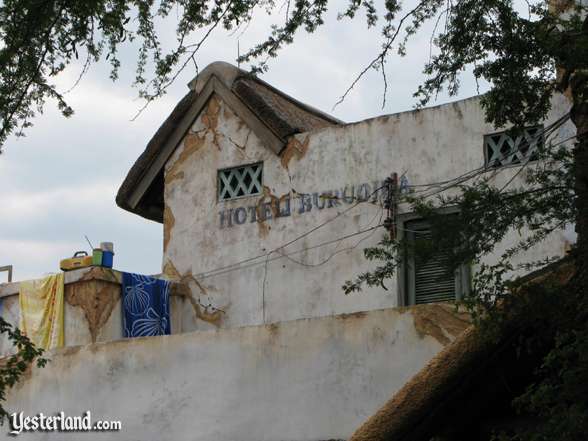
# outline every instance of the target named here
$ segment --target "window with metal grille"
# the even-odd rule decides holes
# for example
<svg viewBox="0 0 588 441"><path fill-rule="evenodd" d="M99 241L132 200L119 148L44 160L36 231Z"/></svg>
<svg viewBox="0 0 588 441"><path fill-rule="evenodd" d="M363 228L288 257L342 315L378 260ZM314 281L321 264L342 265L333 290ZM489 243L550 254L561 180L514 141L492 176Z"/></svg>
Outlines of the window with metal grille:
<svg viewBox="0 0 588 441"><path fill-rule="evenodd" d="M496 167L520 164L537 159L537 148L543 144L543 126L535 126L523 129L523 131L513 137L506 132L500 132L484 136L484 143L485 165L488 167Z"/></svg>
<svg viewBox="0 0 588 441"><path fill-rule="evenodd" d="M454 271L450 270L448 253L442 250L425 259L412 255L407 256L405 264L406 295L408 304L417 304L450 301L462 298L469 288L469 269L465 264ZM406 238L410 242L431 240L431 231L426 221L416 221L406 223Z"/></svg>
<svg viewBox="0 0 588 441"><path fill-rule="evenodd" d="M254 164L224 169L218 171L218 197L220 201L255 195L260 194L262 190L263 166L263 162Z"/></svg>

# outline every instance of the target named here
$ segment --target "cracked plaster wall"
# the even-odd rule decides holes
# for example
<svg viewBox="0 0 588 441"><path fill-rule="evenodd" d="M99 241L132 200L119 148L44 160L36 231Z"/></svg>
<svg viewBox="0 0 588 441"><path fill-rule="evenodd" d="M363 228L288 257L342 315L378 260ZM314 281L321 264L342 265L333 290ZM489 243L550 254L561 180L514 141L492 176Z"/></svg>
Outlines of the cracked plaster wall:
<svg viewBox="0 0 588 441"><path fill-rule="evenodd" d="M122 316L120 294L121 287L118 283L99 280L81 280L75 283L67 284L64 291L64 326L65 346L71 346L122 339ZM19 326L20 314L20 308L18 294L0 298L2 305L0 316L13 326ZM0 357L14 352L14 348L6 334L1 334L0 339Z"/></svg>
<svg viewBox="0 0 588 441"><path fill-rule="evenodd" d="M468 324L458 316L445 314L452 307L437 305L422 305L411 308L380 310L322 318L298 320L276 324L123 340L61 349L48 353L51 362L42 369L35 369L10 391L5 407L9 411L18 410L29 416L38 414L53 415L63 411L68 416L79 416L89 409L93 420L119 420L122 424L121 432L69 432L43 432L21 433L16 440L87 440L238 441L281 440L313 441L348 438L355 429L442 348L445 340L451 339Z"/></svg>
<svg viewBox="0 0 588 441"><path fill-rule="evenodd" d="M293 136L280 156L265 147L244 122L215 95L165 166L165 196L163 273L173 279L181 279L188 283L192 297L177 301L175 306L183 331L258 324L399 306L398 282L395 278L387 282L388 291L368 288L361 294L344 296L341 287L345 281L369 268L361 250L382 238L382 229L305 251L300 251L376 225L381 221L382 209L372 203L361 203L352 209L352 203L321 198L322 192L355 188L359 195L359 185L367 183L370 191L393 172L406 174L411 185L443 181L479 167L484 164L483 135L497 131L486 122L477 97L428 109L401 113ZM217 169L263 161L263 194L221 202L217 201ZM563 255L566 241L562 233L556 233L529 254L531 260L548 255ZM243 224L221 225L221 212L245 206L247 217ZM270 258L257 260L236 270L230 269L211 275L211 271L271 251ZM556 97L548 123L557 119L569 105L563 97ZM335 216L341 214L326 226L284 248L279 247ZM519 169L503 168L493 179L496 184L506 183ZM487 261L495 260L502 249L519 238L519 232L512 232L505 243ZM291 216L275 217L289 196ZM558 132L561 139L570 135L569 123ZM512 186L520 185L524 177L523 172L513 180ZM304 203L312 209L299 212ZM400 212L406 212L409 208L401 205ZM260 221L265 215L273 218Z"/></svg>

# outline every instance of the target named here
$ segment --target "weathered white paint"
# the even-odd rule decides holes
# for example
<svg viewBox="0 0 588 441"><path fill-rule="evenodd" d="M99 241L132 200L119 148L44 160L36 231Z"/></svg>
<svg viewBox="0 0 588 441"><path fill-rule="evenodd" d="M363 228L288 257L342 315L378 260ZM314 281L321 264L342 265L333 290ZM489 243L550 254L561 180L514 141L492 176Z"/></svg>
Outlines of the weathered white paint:
<svg viewBox="0 0 588 441"><path fill-rule="evenodd" d="M99 267L90 267L66 272L64 278L65 287L64 318L64 346L72 346L123 339L122 325L121 288L122 273L118 271ZM12 325L18 327L20 321L19 282L7 284L0 284L0 316ZM171 320L173 333L181 332L181 318L184 313L180 308L188 306L176 297L182 297L184 290L179 289L175 283L171 285ZM6 334L1 334L0 339L0 356L14 353L14 348Z"/></svg>
<svg viewBox="0 0 588 441"><path fill-rule="evenodd" d="M122 273L118 271L102 267L89 266L87 267L64 272L64 285L66 285L79 282L89 277L93 280L100 280L109 281L116 280L120 282ZM0 298L8 297L19 293L20 285L20 281L15 282L5 283L0 283Z"/></svg>
<svg viewBox="0 0 588 441"><path fill-rule="evenodd" d="M379 204L339 202L337 206L299 213L299 194L332 191L369 182L371 191L392 172L405 173L413 185L447 180L483 165L482 136L495 130L485 122L477 97L416 112L407 112L296 135L280 158L263 144L223 101L214 96L166 165L163 274L190 287L172 298L172 332L180 335L117 341L122 336L119 298L96 336L97 345L91 343L88 309L66 303L66 348L51 354L51 363L42 370L35 369L10 393L8 408L31 416L39 412L78 415L89 409L95 419L122 420L123 432L115 434L84 433L86 439L258 441L263 440L294 441L344 439L461 330L466 323L445 304L395 309L400 300L396 278L388 282L388 291L367 288L362 294L345 296L341 290L342 283L369 268L361 249L380 240L382 229L338 241L342 237L381 223L383 213ZM217 169L264 161L264 195L217 202ZM220 212L242 206L257 206L289 195L292 204L290 216L220 228ZM566 242L563 234L555 233L525 257L532 260L549 255L563 255ZM0 285L0 297L5 297L3 316L16 323L18 316L17 285ZM516 167L501 169L492 179L499 185L516 176L511 185L520 185L525 175ZM78 439L79 433L40 433L21 435L21 439ZM207 272L272 251L269 256L214 275ZM564 98L556 96L548 124L558 118L569 107ZM498 258L502 248L516 242L515 231L487 261ZM565 139L573 133L569 124L561 128L556 138ZM98 285L86 293L98 295ZM89 282L80 278L71 284ZM116 283L109 290L121 290Z"/></svg>
<svg viewBox="0 0 588 441"><path fill-rule="evenodd" d="M438 332L451 338L449 325L465 325L459 318L452 319L452 307L426 305L403 310L390 309L352 315L300 320L278 324L127 340L68 348L50 354L52 360L44 369L35 369L10 394L7 405L10 412L17 410L30 417L42 411L46 416L61 412L74 416L90 410L94 419L122 421L123 430L117 434L40 432L19 435L17 439L46 440L81 439L90 440L251 441L274 440L292 441L346 439L361 422L381 405L433 356L443 347L422 325L428 318L438 322ZM9 431L5 424L0 431Z"/></svg>
<svg viewBox="0 0 588 441"><path fill-rule="evenodd" d="M163 259L163 271L166 276L187 284L192 298L174 296L171 301L172 333L220 327L234 327L392 307L399 305L399 282L394 278L387 283L388 291L367 288L364 293L346 296L340 290L344 282L370 267L362 255L363 248L378 241L384 232L380 229L305 251L299 251L352 234L381 223L382 207L368 202L358 204L341 201L320 201L328 207L319 210L314 204L310 212L300 213L300 200L296 194L341 190L368 182L370 192L391 172L405 172L412 185L446 180L481 166L483 162L482 140L485 133L493 132L494 128L486 124L477 98L414 112L407 112L297 135L299 152L286 161L264 146L252 131L218 97L194 123L190 134L192 149L187 151L184 141L166 166L165 202L166 212L164 229L167 238ZM263 161L265 195L220 202L217 198L217 169ZM220 211L258 205L261 211L273 197L291 197L291 216L250 223L251 212L245 224L221 228ZM93 342L86 310L65 302L66 346ZM516 258L520 261L564 254L568 241L562 232L557 232L526 255ZM0 284L0 295L3 299L2 316L13 324L19 324L18 283ZM107 341L122 338L120 301L116 303L109 318L97 331L95 341ZM498 171L493 179L499 185L518 173L511 185L520 185L525 175L517 166ZM519 232L513 231L486 261L496 261L505 248L520 239ZM262 254L272 251L268 259L258 259L213 275L205 273ZM559 117L567 107L567 100L557 96L547 124ZM66 273L66 285L80 283L91 269L82 269ZM559 130L555 139L566 139L574 133L569 123ZM286 247L282 246L328 220L326 225ZM0 355L11 351L6 341L0 341Z"/></svg>
<svg viewBox="0 0 588 441"><path fill-rule="evenodd" d="M273 322L397 306L402 301L396 277L388 282L388 291L367 288L363 294L344 296L341 289L343 283L370 267L363 256L363 248L377 242L384 233L382 229L286 257L280 255L292 253L363 230L380 222L383 209L370 203L350 204L344 202L338 207L320 210L315 207L308 213L299 214L297 194L340 190L349 185L370 184L370 190L393 172L405 173L411 184L426 184L448 180L484 165L483 136L497 130L485 122L478 97L418 111L406 112L296 135L297 147L307 152L293 155L285 168L278 156L264 146L251 130L217 97L193 125L188 143L199 148L187 149L184 140L166 165L164 229L168 238L164 251L164 274L189 281L193 296L203 303L224 310L216 326L230 327ZM217 169L263 161L266 195L221 202L217 201ZM262 222L252 222L221 228L220 211L251 206L288 195L292 201L292 215ZM549 256L564 255L567 242L559 231L518 260L534 260ZM518 166L499 169L492 180L499 186L515 175L511 187L522 185L525 174ZM189 308L185 308L182 330L208 329L214 326L193 315ZM570 105L563 96L556 96L546 126L563 115ZM270 252L269 258L248 261L239 268L213 275L207 272ZM513 232L486 261L496 260L504 248L521 239L518 232ZM568 122L556 133L555 140L570 137L574 127ZM282 246L328 220L328 224L286 247ZM403 205L401 213L410 209Z"/></svg>
<svg viewBox="0 0 588 441"><path fill-rule="evenodd" d="M122 320L120 284L121 273L117 271L98 267L89 267L66 272L64 278L64 342L65 346L72 346L104 341L110 341L122 338ZM0 284L0 301L2 305L0 316L13 326L18 327L20 322L19 281L8 284ZM0 356L14 353L14 348L6 334L1 334L0 339ZM102 320L94 323L94 317L97 311L104 311ZM95 341L92 337L92 327L95 331Z"/></svg>

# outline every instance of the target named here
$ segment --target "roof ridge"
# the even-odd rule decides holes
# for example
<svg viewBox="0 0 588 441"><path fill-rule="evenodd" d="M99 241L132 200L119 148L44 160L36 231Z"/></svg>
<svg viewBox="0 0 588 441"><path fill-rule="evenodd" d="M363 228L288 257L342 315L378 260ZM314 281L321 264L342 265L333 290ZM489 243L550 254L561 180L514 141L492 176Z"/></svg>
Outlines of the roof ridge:
<svg viewBox="0 0 588 441"><path fill-rule="evenodd" d="M242 71L246 74L241 77L237 78L236 82L237 81L243 78L247 79L251 79L295 105L313 114L318 117L329 120L336 124L345 124L347 123L321 110L300 101L288 94L273 86L264 80L253 74Z"/></svg>
<svg viewBox="0 0 588 441"><path fill-rule="evenodd" d="M212 93L220 94L227 102L254 130L263 143L277 154L284 148L290 136L323 127L342 124L343 122L321 111L299 101L262 80L252 73L243 70L229 63L219 61L210 64L188 83L190 91L176 106L148 143L145 149L128 172L116 196L116 203L122 208L158 222L163 222L163 165L173 150L177 147L179 138L186 129L189 119L196 117Z"/></svg>

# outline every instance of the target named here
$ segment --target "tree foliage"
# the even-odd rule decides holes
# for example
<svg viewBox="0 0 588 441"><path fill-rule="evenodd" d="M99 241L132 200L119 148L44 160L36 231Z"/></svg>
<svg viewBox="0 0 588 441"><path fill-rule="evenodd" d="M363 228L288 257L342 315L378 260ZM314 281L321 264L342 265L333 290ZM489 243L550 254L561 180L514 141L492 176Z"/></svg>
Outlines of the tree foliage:
<svg viewBox="0 0 588 441"><path fill-rule="evenodd" d="M491 90L480 98L488 121L499 127L507 126L515 136L524 128L546 118L554 92L566 93L572 100L571 113L543 129L544 142L536 162L523 164L505 184L496 185L494 168L482 168L444 183L432 184L400 196L400 201L409 204L410 210L431 221L432 240L383 239L377 246L365 250L366 259L378 262L374 270L361 274L343 286L346 293L361 290L362 286L385 286L408 255L425 261L441 251L450 255L450 271L465 263L477 266L471 295L463 301L472 313L475 323L491 335L500 330L511 317L523 317L537 332L521 340L519 349L541 355L543 361L534 372L529 372L529 387L523 395L515 398L512 406L520 413L534 418L535 424L496 434L499 440L581 440L588 429L588 400L585 387L588 371L586 352L588 345L588 302L586 296L588 164L588 69L588 22L586 10L567 1L549 8L546 4L529 2L527 14L520 14L509 1L464 1L450 2L444 30L437 37L438 53L424 66L428 78L415 94L423 105L445 86L452 95L459 88L459 74L472 65L474 77L490 82ZM542 242L550 233L574 225L579 238L571 253L575 268L575 276L564 285L545 282L530 289L532 297L522 296L515 275L546 266L552 259L514 264L520 253ZM500 255L495 264L484 263L484 257L494 252L512 230L522 232L523 238ZM554 140L552 136L568 117L576 125L577 134L569 139ZM447 207L454 209L452 217L445 214Z"/></svg>
<svg viewBox="0 0 588 441"><path fill-rule="evenodd" d="M416 213L419 217L430 221L433 240L425 239L407 240L402 233L393 239L386 235L376 247L365 249L366 259L381 263L376 269L359 275L354 281L348 281L343 288L346 293L360 291L363 285L377 286L394 275L408 256L417 255L424 261L442 252L448 255L451 266L448 270L452 271L462 264L480 264L483 257L494 251L497 244L501 243L513 229L527 234L524 238L503 252L499 260L503 266L517 255L542 241L552 232L574 224L576 216L574 200L574 163L572 151L568 143L548 142L538 147L536 163L528 162L518 168L507 182L497 187L495 179L504 169L483 167L439 185L435 184L414 188L409 193L398 196L398 201L408 205L407 210ZM529 263L517 269L525 271L548 264L548 260ZM566 121L568 117L563 117L550 128L543 130L539 136L546 136ZM488 296L495 303L502 300L495 292ZM496 285L488 279L479 286ZM511 182L522 182L518 187L512 187ZM449 207L451 214L446 214ZM511 272L518 268L511 267Z"/></svg>
<svg viewBox="0 0 588 441"><path fill-rule="evenodd" d="M53 99L64 116L70 116L74 112L66 101L65 93L50 82L68 66L82 57L84 66L80 78L91 64L103 58L111 64L111 79L117 80L120 66L118 51L124 43L137 44L138 52L134 85L138 87L140 96L148 101L163 94L182 68L196 60L194 56L212 30L219 25L229 29L250 19L251 9L264 3L256 0L225 0L212 2L197 0L177 1L163 0L157 3L149 0L6 0L0 7L0 105L2 121L0 127L0 146L10 134L22 135L37 112L42 112L46 99ZM177 46L165 53L157 29L158 22L175 13L179 11L176 27ZM209 29L201 40L187 42L188 38L196 29ZM151 77L147 78L148 67L153 69Z"/></svg>
<svg viewBox="0 0 588 441"><path fill-rule="evenodd" d="M371 0L350 0L338 11L340 20L353 20L363 12L367 27L379 27L382 40L373 57L341 97L342 101L370 69L378 70L387 86L386 63L390 56L406 54L407 42L429 22L434 26L431 55L424 65L425 81L414 94L419 106L424 106L443 89L455 96L459 89L461 76L470 68L475 78L490 83L490 91L480 98L488 121L499 127L507 127L515 133L546 118L554 92L566 93L573 102L569 116L578 133L570 142L550 141L550 134L567 121L563 118L543 131L545 142L538 162L519 167L526 184L515 189L510 181L498 187L492 179L493 171L483 168L443 183L432 183L402 196L414 211L432 220L433 241L383 240L378 246L366 249L366 258L378 262L374 271L362 274L344 286L347 292L360 290L365 284L386 286L406 253L416 253L426 258L441 250L450 250L454 266L468 261L480 264L474 283L474 295L466 300L479 323L495 324L503 318L497 305L512 304L512 272L541 267L549 261L512 264L514 255L542 241L552 231L574 224L579 238L572 254L577 272L555 304L553 290L533 303L553 309L552 319L546 321L537 305L529 315L545 322L545 337L552 343L527 392L515 401L520 410L541 416L544 423L526 432L503 435L510 439L578 439L577 434L586 434L587 396L583 388L574 385L587 384L588 306L585 294L588 230L588 26L585 10L572 0L554 0L550 6L543 0L528 0L515 5L511 0L385 0L382 4ZM286 0L283 6L269 0L110 0L5 0L0 7L0 146L10 134L22 134L48 99L54 99L65 117L73 113L64 93L51 84L52 79L81 56L85 67L103 58L111 62L111 79L118 78L120 46L128 43L138 46L135 85L146 103L165 93L166 89L186 66L197 65L198 51L216 28L233 29L251 22L255 9L273 10L286 5L285 21L274 26L270 35L241 56L239 61L252 63L254 73L267 70L269 58L277 56L281 48L293 42L298 31L313 32L323 24L331 5L327 0ZM481 260L513 229L530 231L526 238L505 252L497 265L484 265ZM175 47L166 50L157 31L159 22L176 19ZM441 207L457 207L451 222L439 214Z"/></svg>
<svg viewBox="0 0 588 441"><path fill-rule="evenodd" d="M146 103L162 95L173 81L186 66L197 65L198 51L216 28L235 29L250 22L256 10L271 12L285 5L276 5L273 0L160 0L86 0L73 2L65 0L6 0L0 6L0 106L1 110L0 146L10 134L22 135L31 124L35 114L43 110L46 100L54 100L65 117L74 113L66 99L66 91L59 90L51 81L70 65L80 60L83 64L80 79L92 63L105 59L111 64L111 78L117 80L120 66L119 49L128 44L137 51L135 85ZM562 20L558 14L552 14L544 1L529 1L524 14L517 11L510 0L427 0L415 1L389 0L377 5L373 0L351 0L339 13L340 20L356 19L358 12L364 12L367 27L380 27L382 37L381 48L340 99L345 98L355 84L370 68L380 70L387 85L385 62L395 52L405 54L407 41L429 20L436 23L431 42L437 47L423 69L428 78L415 94L422 106L445 87L451 95L458 92L461 72L472 65L474 77L491 82L492 90L482 98L489 119L499 126L511 123L521 124L541 120L549 108L549 98L555 89L565 89L576 72L586 69L586 33L580 18ZM273 26L271 35L239 57L241 62L253 62L252 71L257 72L268 69L268 58L277 56L281 48L293 42L297 31L313 32L322 25L331 4L326 0L285 0L286 16L282 24ZM167 48L158 32L158 25L172 21L176 27L175 45ZM558 82L554 81L554 65L565 67L567 75Z"/></svg>
<svg viewBox="0 0 588 441"><path fill-rule="evenodd" d="M5 334L8 336L8 341L13 345L14 351L13 355L7 356L0 360L0 424L4 423L4 418L9 416L7 411L2 405L6 398L8 390L15 385L27 370L34 363L39 367L44 367L48 360L42 357L44 351L33 344L26 336L21 333L19 329L14 327L0 317L0 335Z"/></svg>

